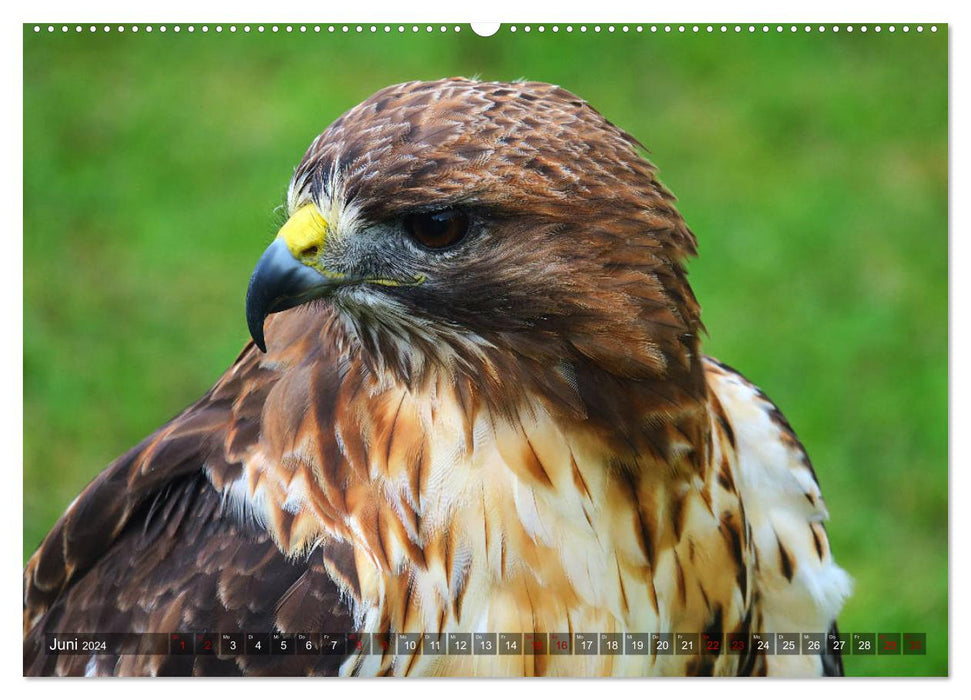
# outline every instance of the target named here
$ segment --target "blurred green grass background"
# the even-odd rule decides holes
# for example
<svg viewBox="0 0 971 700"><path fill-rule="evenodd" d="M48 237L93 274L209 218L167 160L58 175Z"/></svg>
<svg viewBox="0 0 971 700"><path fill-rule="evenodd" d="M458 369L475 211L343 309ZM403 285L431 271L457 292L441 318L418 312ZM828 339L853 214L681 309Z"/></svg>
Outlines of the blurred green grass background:
<svg viewBox="0 0 971 700"><path fill-rule="evenodd" d="M927 656L850 656L844 661L850 675L941 675L947 673L948 452L947 447L947 33L806 33L706 34L509 33L481 39L464 26L461 33L296 33L40 33L24 28L24 558L28 557L69 502L106 464L202 394L227 367L247 338L242 304L251 268L274 233L289 176L310 141L339 114L388 83L456 75L508 80L522 77L562 84L645 143L701 244L690 273L709 333L705 351L742 370L778 403L802 438L815 464L831 514L829 529L837 559L856 580L856 591L839 620L842 631L927 632Z"/></svg>

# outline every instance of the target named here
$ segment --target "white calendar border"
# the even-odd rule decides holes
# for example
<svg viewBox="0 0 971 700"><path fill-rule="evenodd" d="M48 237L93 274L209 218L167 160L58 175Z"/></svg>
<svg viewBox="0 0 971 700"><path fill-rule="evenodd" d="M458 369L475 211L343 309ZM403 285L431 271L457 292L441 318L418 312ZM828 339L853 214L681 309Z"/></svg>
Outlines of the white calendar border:
<svg viewBox="0 0 971 700"><path fill-rule="evenodd" d="M19 679L16 693L112 697L171 698L172 693L185 693L184 687L173 688L171 682L57 682L22 678L21 627L21 550L13 533L22 533L22 242L16 231L22 230L22 22L194 22L305 22L325 19L329 22L462 23L477 21L585 23L688 22L776 23L955 22L949 29L952 56L950 115L967 115L968 24L963 24L956 3L927 0L918 3L889 0L867 4L833 0L821 0L801 6L776 2L739 1L732 3L653 4L606 0L580 5L548 1L528 4L511 0L492 0L475 5L452 2L401 3L388 0L366 3L295 2L271 5L244 0L221 6L196 0L172 0L154 7L127 2L92 0L78 8L78 3L40 1L4 9L2 91L9 98L4 113L3 209L8 230L5 253L0 262L8 306L4 310L7 336L3 345L5 377L3 444L7 445L6 500L0 514L7 536L3 541L3 643L2 666L6 678ZM198 692L209 694L229 691L246 698L278 693L346 693L358 697L392 693L396 699L458 692L470 700L521 690L533 693L561 693L563 698L601 692L600 681L551 681L556 687L539 687L522 680L471 683L453 680L400 683L387 687L365 681L310 688L295 679L249 680L227 687L226 682L213 679L180 683L199 683ZM952 199L951 212L951 236L951 357L959 359L951 366L952 425L971 425L967 397L971 392L971 379L960 352L968 349L969 279L967 204L960 197ZM813 683L745 683L743 692L754 697L764 694L814 698L824 691L827 696L866 692L861 683L874 683L889 691L897 680L828 682L825 690ZM967 590L968 508L951 508L953 528L948 542L961 541L963 552L951 544L949 574ZM661 687L628 680L613 690L634 693L677 693L679 697L725 692L737 693L743 687L681 682ZM968 497L969 438L967 430L954 432L953 453L952 502L961 503ZM952 682L908 680L903 692L954 695L971 674L964 665L951 665ZM958 130L951 130L951 191L964 182L968 159L967 142ZM968 606L959 594L952 599L950 630L966 628ZM951 654L964 651L950 644Z"/></svg>

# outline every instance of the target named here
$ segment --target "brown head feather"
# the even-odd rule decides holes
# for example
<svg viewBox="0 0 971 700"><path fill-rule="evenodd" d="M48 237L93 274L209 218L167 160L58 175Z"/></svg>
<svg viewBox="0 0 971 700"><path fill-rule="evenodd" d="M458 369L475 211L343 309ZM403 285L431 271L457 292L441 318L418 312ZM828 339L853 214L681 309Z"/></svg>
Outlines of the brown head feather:
<svg viewBox="0 0 971 700"><path fill-rule="evenodd" d="M454 208L466 210L473 219L473 232L458 249L411 264L407 252L382 260L380 254L366 256L371 275L402 269L428 278L420 286L372 288L365 303L356 289L333 298L368 364L413 386L426 380L449 356L451 380L472 385L471 397L500 412L514 413L518 397L509 389L549 397L552 411L623 427L623 416L645 413L617 403L618 389L629 383L650 386L645 395L658 412L680 411L705 395L698 350L699 308L686 278L684 260L696 251L696 240L673 204L674 198L656 178L656 169L638 152L639 144L580 98L559 87L540 83L495 83L450 79L425 83L415 82L387 87L341 116L313 142L297 169L290 190L291 209L307 201L354 210L354 235L334 239L331 264L339 270L361 237L382 235L408 214ZM391 322L373 298L392 299L397 310ZM315 307L322 323L333 307L324 303Z"/></svg>

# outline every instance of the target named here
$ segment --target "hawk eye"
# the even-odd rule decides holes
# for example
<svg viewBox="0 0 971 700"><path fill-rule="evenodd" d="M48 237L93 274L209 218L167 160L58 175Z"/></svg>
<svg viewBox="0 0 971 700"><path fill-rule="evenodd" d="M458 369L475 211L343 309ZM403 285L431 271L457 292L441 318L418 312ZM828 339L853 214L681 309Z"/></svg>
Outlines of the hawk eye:
<svg viewBox="0 0 971 700"><path fill-rule="evenodd" d="M411 238L424 247L431 249L443 249L458 243L466 236L469 226L469 217L464 213L457 210L446 210L437 212L409 215L404 218L404 226Z"/></svg>

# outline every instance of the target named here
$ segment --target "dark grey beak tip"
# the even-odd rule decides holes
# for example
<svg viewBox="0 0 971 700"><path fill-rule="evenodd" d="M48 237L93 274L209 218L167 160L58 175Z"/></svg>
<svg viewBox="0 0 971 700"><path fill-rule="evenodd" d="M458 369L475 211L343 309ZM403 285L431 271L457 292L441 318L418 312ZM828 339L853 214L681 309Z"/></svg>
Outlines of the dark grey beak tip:
<svg viewBox="0 0 971 700"><path fill-rule="evenodd" d="M266 354L267 350L264 337L262 332L255 333L251 331L251 336L254 343L260 350L262 353Z"/></svg>
<svg viewBox="0 0 971 700"><path fill-rule="evenodd" d="M249 331L254 342L265 354L267 350L264 334L264 321L271 314L288 309L324 295L333 285L328 280L311 268L301 263L292 256L283 239L277 239L267 249L260 258L249 281L246 298L246 318Z"/></svg>
<svg viewBox="0 0 971 700"><path fill-rule="evenodd" d="M258 273L259 269L259 264L251 277L248 287L246 298L246 320L251 337L256 345L263 353L267 353L264 334L264 322L269 313L267 300L258 285L263 284Z"/></svg>

